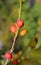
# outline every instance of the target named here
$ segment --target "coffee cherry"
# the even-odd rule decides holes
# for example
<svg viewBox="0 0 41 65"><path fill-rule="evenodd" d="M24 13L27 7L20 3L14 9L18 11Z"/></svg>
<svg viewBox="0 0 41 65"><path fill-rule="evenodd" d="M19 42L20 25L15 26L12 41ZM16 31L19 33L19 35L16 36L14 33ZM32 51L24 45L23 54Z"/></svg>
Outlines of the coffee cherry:
<svg viewBox="0 0 41 65"><path fill-rule="evenodd" d="M17 25L20 29L21 28L24 26L24 21L20 19L17 21Z"/></svg>
<svg viewBox="0 0 41 65"><path fill-rule="evenodd" d="M25 36L28 32L28 30L27 29L23 29L20 33L21 36Z"/></svg>
<svg viewBox="0 0 41 65"><path fill-rule="evenodd" d="M20 51L18 53L19 55L23 55L21 54L24 52Z"/></svg>
<svg viewBox="0 0 41 65"><path fill-rule="evenodd" d="M18 62L21 62L20 58L19 60L18 58Z"/></svg>
<svg viewBox="0 0 41 65"><path fill-rule="evenodd" d="M2 65L4 65L4 61L3 60L1 61Z"/></svg>
<svg viewBox="0 0 41 65"><path fill-rule="evenodd" d="M18 65L18 61L16 60L14 61L13 62L14 65Z"/></svg>
<svg viewBox="0 0 41 65"><path fill-rule="evenodd" d="M17 28L15 24L13 25L12 25L10 29L12 33L15 33L17 30Z"/></svg>
<svg viewBox="0 0 41 65"><path fill-rule="evenodd" d="M6 52L5 54L5 58L9 60L13 59L12 58L12 54L10 52Z"/></svg>
<svg viewBox="0 0 41 65"><path fill-rule="evenodd" d="M27 58L25 56L21 56L21 60L23 61Z"/></svg>
<svg viewBox="0 0 41 65"><path fill-rule="evenodd" d="M15 59L18 59L19 57L18 53L17 55L16 53L14 56Z"/></svg>
<svg viewBox="0 0 41 65"><path fill-rule="evenodd" d="M35 38L33 40L32 39L31 48L35 48L36 44L37 44L38 40L39 39Z"/></svg>

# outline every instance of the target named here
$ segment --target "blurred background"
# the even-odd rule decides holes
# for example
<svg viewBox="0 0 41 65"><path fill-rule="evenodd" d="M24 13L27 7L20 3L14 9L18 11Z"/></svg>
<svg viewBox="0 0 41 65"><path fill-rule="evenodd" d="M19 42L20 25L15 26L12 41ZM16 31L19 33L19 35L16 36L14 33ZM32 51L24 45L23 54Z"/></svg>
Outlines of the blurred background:
<svg viewBox="0 0 41 65"><path fill-rule="evenodd" d="M15 49L13 53L16 54L20 51L22 51L22 55L25 56L26 60L25 61L23 60L24 61L21 60L19 65L21 64L21 65L25 64L23 65L41 65L41 0L21 0L23 1L22 4L23 4L22 8L21 19L24 20L25 25L24 26L23 28L27 28L28 32L25 36L22 37L19 33L19 36L16 42ZM18 15L20 4L20 2L19 4L20 0L0 0L0 62L1 60L0 65L4 65L3 64L5 61L5 59L1 56L4 55L5 52L9 50L10 50L13 40L14 34L12 34L10 30L10 26L16 22L18 18L19 14ZM16 59L20 60L21 56L18 58ZM11 63L8 65L13 65Z"/></svg>

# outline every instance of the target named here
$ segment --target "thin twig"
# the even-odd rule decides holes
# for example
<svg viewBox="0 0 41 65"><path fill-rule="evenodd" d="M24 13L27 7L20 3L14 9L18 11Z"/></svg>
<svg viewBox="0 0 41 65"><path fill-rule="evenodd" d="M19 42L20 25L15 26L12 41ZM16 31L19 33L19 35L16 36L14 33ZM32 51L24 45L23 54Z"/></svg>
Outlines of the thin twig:
<svg viewBox="0 0 41 65"><path fill-rule="evenodd" d="M10 50L10 53L14 52L13 51L13 49L15 45L16 40L18 33L17 31L16 37L15 35L14 40L12 46ZM5 65L7 65L9 60L7 59L5 63Z"/></svg>
<svg viewBox="0 0 41 65"><path fill-rule="evenodd" d="M17 37L14 37L14 39L11 50L10 51L11 54L13 52L16 40Z"/></svg>
<svg viewBox="0 0 41 65"><path fill-rule="evenodd" d="M9 64L8 63L8 58L5 63L5 65Z"/></svg>

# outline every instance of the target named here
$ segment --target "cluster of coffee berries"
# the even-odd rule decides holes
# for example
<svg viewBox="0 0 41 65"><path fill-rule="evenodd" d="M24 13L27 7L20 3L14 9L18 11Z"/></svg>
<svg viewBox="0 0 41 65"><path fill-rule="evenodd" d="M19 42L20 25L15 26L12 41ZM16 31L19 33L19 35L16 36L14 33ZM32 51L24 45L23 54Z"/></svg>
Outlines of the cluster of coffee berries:
<svg viewBox="0 0 41 65"><path fill-rule="evenodd" d="M18 20L17 21L17 22L10 27L10 29L12 33L16 33L18 29L18 28L22 28L24 25L24 21L20 19ZM10 60L14 57L12 57L12 53L8 52L5 53L5 58L9 60ZM18 63L19 62L15 60L14 62L13 60L13 64L17 65Z"/></svg>
<svg viewBox="0 0 41 65"><path fill-rule="evenodd" d="M11 26L10 29L12 33L16 33L18 30L19 29L23 27L24 25L24 21L20 19L18 19L16 23ZM15 60L13 62L14 65L18 65L18 61L17 60L19 56L21 56L22 52L18 52L20 53L14 55ZM12 60L13 58L12 53L8 52L5 53L5 58L9 60ZM25 34L29 31L27 29L23 29L20 33L21 36L27 35ZM25 58L23 57L21 57L21 61L22 60Z"/></svg>
<svg viewBox="0 0 41 65"><path fill-rule="evenodd" d="M24 21L20 19L18 20L17 21L17 22L10 27L10 29L12 33L16 33L17 32L17 28L22 28L24 25Z"/></svg>
<svg viewBox="0 0 41 65"><path fill-rule="evenodd" d="M24 25L24 21L20 19L18 20L17 21L17 22L10 27L10 29L12 33L16 33L18 29L18 28L22 28ZM26 35L27 32L28 34L28 30L26 28L24 29L20 32L21 37L22 36Z"/></svg>
<svg viewBox="0 0 41 65"><path fill-rule="evenodd" d="M5 58L9 60L13 59L12 58L12 53L8 52L5 53ZM12 62L14 65L18 65L18 61L16 60Z"/></svg>
<svg viewBox="0 0 41 65"><path fill-rule="evenodd" d="M11 60L12 64L17 65L22 61L24 61L26 59L25 56L24 56L22 51L19 51L19 52L15 54L12 56L12 53L8 52L5 53L5 58L9 60Z"/></svg>

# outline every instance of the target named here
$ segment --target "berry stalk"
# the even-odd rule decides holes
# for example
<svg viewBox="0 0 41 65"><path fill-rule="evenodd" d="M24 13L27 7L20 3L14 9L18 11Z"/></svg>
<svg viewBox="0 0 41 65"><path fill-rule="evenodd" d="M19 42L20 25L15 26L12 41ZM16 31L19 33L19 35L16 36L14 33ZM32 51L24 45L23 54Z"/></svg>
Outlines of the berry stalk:
<svg viewBox="0 0 41 65"><path fill-rule="evenodd" d="M19 11L19 15L18 19L22 18L21 17L22 5L22 0L20 0L20 6Z"/></svg>

